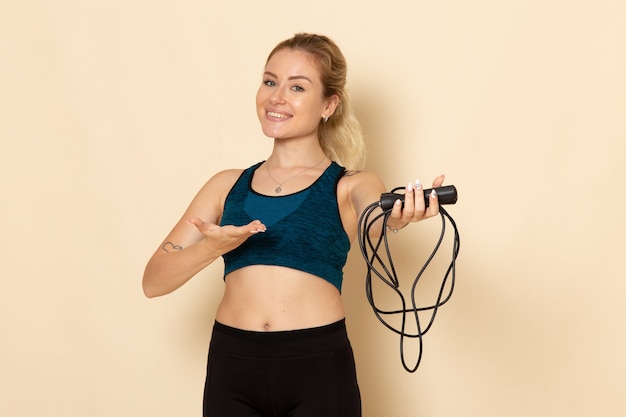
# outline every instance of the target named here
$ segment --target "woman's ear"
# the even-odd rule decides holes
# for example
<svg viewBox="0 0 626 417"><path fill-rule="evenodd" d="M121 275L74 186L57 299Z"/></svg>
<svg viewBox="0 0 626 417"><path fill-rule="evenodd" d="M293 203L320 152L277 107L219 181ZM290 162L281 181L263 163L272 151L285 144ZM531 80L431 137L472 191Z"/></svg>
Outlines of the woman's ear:
<svg viewBox="0 0 626 417"><path fill-rule="evenodd" d="M337 94L333 94L330 98L327 99L326 104L323 111L322 118L327 118L331 117L334 113L339 103L339 97Z"/></svg>

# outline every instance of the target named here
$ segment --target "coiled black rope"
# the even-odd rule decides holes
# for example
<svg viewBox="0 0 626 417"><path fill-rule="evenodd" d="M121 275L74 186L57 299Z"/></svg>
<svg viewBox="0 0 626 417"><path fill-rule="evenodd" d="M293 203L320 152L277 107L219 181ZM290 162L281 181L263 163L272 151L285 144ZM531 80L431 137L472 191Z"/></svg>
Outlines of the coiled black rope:
<svg viewBox="0 0 626 417"><path fill-rule="evenodd" d="M400 355L402 364L406 371L412 373L417 370L422 360L423 344L423 337L431 328L439 308L449 301L454 290L456 270L456 260L459 252L460 242L458 229L454 220L440 204L439 212L442 223L440 236L433 250L416 276L413 280L410 291L410 306L407 307L407 301L403 293L400 289L400 282L394 265L388 240L389 229L386 224L391 212L391 208L386 209L381 202L375 202L366 208L360 216L358 226L358 239L362 254L367 264L366 285L366 295L373 312L383 325L400 336ZM425 306L418 306L416 299L417 285L438 251L444 239L446 231L446 221L450 222L454 231L451 261L443 277L440 289L433 304ZM401 308L392 310L385 310L376 306L372 280L376 276L395 293L400 301ZM408 366L405 356L405 342L407 338L418 340L418 349L417 358L413 367ZM372 228L382 218L382 232L374 240L370 235ZM386 318L401 315L401 323L399 328L394 327ZM410 319L414 320L416 328L414 333L407 332L407 324ZM420 314L431 314L425 327L420 319ZM385 257L379 255L380 246L384 247ZM399 187L392 190L393 193L404 187ZM403 197L401 193L397 197Z"/></svg>

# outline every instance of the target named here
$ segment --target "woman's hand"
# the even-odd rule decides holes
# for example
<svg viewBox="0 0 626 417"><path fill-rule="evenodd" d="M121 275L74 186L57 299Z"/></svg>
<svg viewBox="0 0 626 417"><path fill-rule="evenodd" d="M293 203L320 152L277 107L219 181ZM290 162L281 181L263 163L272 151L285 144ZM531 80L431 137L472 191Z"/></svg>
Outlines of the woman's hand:
<svg viewBox="0 0 626 417"><path fill-rule="evenodd" d="M404 227L411 222L415 222L435 216L439 213L439 209L438 198L435 191L429 194L429 206L425 208L424 195L421 183L417 180L415 184L410 182L406 188L404 196L404 206L399 198L394 204L387 222L388 228L396 231ZM433 182L432 188L436 188L442 186L445 176L440 174Z"/></svg>
<svg viewBox="0 0 626 417"><path fill-rule="evenodd" d="M209 247L209 252L223 254L235 249L251 236L257 233L266 231L266 226L257 219L244 226L230 226L232 225L220 226L213 223L205 222L196 216L187 221L193 225L201 232L204 237L205 242Z"/></svg>

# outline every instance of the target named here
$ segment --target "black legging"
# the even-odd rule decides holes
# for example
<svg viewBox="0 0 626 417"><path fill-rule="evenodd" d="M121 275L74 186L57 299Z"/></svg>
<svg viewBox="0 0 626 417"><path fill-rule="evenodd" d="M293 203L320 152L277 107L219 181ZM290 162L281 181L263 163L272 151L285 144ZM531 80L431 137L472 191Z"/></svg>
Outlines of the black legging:
<svg viewBox="0 0 626 417"><path fill-rule="evenodd" d="M361 405L352 349L346 333L345 320L330 325L302 330L271 332L244 331L215 322L209 352L204 398L204 417L361 417Z"/></svg>

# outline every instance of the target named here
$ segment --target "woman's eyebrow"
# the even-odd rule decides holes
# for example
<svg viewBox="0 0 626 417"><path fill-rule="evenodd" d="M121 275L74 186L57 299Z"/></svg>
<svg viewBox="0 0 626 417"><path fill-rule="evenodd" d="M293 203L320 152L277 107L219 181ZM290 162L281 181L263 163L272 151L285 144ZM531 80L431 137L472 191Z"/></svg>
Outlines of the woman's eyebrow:
<svg viewBox="0 0 626 417"><path fill-rule="evenodd" d="M311 79L303 75L296 75L288 77L288 80L292 80L301 79L305 80L311 83L312 83ZM263 74L270 76L274 78L278 78L275 74L269 71L267 71Z"/></svg>

